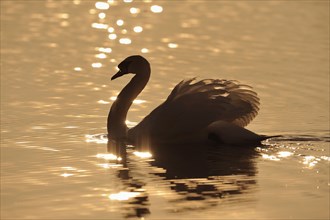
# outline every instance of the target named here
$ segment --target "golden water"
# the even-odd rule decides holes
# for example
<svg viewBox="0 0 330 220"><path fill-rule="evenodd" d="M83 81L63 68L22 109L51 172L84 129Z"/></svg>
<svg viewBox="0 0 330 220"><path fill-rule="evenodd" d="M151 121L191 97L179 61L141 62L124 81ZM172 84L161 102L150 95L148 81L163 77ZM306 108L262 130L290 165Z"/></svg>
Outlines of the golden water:
<svg viewBox="0 0 330 220"><path fill-rule="evenodd" d="M143 217L149 219L177 219L181 217L193 219L329 219L329 3L325 1L112 1L48 1L30 0L26 1L1 1L1 219L119 219L127 217ZM126 156L107 144L104 136L108 109L118 93L129 79L129 75L110 82L110 78L116 71L116 66L122 59L133 54L143 54L152 64L152 77L145 90L134 103L128 115L128 125L134 125L165 99L175 85L183 79L193 77L235 79L254 87L261 99L261 109L257 118L247 127L255 132L272 135L281 134L285 136L268 142L267 148L241 149L214 149L210 151L185 148L178 150L154 150L150 152L139 152L129 149Z"/></svg>

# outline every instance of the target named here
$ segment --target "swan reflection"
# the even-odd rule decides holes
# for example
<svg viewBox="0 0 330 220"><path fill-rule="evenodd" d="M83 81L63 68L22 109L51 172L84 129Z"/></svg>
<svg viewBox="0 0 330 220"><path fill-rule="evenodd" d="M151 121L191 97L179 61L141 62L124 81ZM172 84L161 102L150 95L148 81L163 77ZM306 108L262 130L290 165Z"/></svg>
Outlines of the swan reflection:
<svg viewBox="0 0 330 220"><path fill-rule="evenodd" d="M149 206L149 197L147 191L144 187L146 184L145 180L142 180L131 173L131 170L127 164L133 161L128 161L128 155L127 148L131 149L133 146L127 146L122 142L115 142L109 139L107 146L107 155L110 155L111 160L116 158L116 163L122 165L122 167L118 167L118 171L117 175L122 181L122 185L124 185L124 189L122 189L118 192L112 193L108 196L110 200L115 201L121 202L125 202L127 206L123 211L126 217L135 217L133 216L142 217L145 215L150 213ZM143 159L151 157L151 154L148 152L144 152L134 151L132 154L139 158L143 158Z"/></svg>
<svg viewBox="0 0 330 220"><path fill-rule="evenodd" d="M241 174L253 176L256 173L254 163L254 159L258 156L258 152L253 148L236 147L234 148L230 146L221 146L221 148L213 147L186 145L188 146L167 146L156 147L152 149L152 152L154 160L152 163L153 166L162 167L166 169L166 178L170 179L177 178L197 178L213 176L234 175Z"/></svg>
<svg viewBox="0 0 330 220"><path fill-rule="evenodd" d="M127 217L135 216L140 217L150 213L149 207L152 202L147 194L149 190L157 190L157 194L167 199L174 206L171 208L167 207L168 210L185 211L188 207L203 208L209 208L217 204L223 199L233 194L244 193L256 183L255 177L256 169L254 164L255 158L260 154L254 148L221 146L221 149L217 147L207 147L186 145L174 146L160 146L154 145L150 148L136 147L129 145L125 145L124 141L114 141L109 138L106 154L99 154L98 158L108 159L109 164L123 165L117 169L117 176L121 179L124 186L119 191L111 193L108 197L113 201L123 202L129 208L124 210L124 215Z"/></svg>

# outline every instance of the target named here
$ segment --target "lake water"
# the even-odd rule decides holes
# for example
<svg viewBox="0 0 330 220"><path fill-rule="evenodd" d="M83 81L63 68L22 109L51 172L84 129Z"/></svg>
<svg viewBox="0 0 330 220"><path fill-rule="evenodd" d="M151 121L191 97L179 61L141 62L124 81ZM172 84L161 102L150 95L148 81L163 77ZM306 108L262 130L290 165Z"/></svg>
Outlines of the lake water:
<svg viewBox="0 0 330 220"><path fill-rule="evenodd" d="M1 1L1 219L122 219L127 218L164 219L329 219L329 8L329 1L112 1L48 0ZM192 149L183 146L177 150L153 149L149 152L139 152L129 146L126 154L107 143L105 138L107 114L111 104L118 93L129 80L129 75L110 82L110 78L116 71L116 65L126 57L133 54L143 54L152 65L151 81L130 109L127 122L131 127L163 101L178 82L190 77L235 79L254 87L261 100L261 111L248 128L258 133L273 135L280 134L285 136L268 141L264 147L246 148Z"/></svg>

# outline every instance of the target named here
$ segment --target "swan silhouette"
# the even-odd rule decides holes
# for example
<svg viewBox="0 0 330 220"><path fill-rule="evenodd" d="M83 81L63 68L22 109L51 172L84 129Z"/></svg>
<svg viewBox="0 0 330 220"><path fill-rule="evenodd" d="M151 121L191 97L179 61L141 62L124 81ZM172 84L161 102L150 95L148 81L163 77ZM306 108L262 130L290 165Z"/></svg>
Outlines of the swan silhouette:
<svg viewBox="0 0 330 220"><path fill-rule="evenodd" d="M119 94L110 109L107 122L108 138L114 140L125 140L126 142L135 146L149 146L153 144L204 143L214 142L219 144L234 145L259 144L261 141L274 136L259 135L244 128L257 114L259 107L259 99L256 92L254 92L250 86L241 84L235 80L215 79L206 79L198 81L194 78L188 80L184 80L177 84L164 103L161 104L148 115L137 125L129 130L126 124L125 124L127 113L133 101L144 88L149 80L151 71L149 62L143 57L139 55L134 55L128 57L118 65L119 71L110 79L112 80L130 73L135 75Z"/></svg>

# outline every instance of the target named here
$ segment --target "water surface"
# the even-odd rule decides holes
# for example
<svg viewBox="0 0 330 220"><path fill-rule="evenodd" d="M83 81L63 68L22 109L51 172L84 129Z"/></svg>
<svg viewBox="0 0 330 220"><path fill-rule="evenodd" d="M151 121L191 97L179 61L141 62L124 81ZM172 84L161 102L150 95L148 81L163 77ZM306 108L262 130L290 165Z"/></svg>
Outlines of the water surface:
<svg viewBox="0 0 330 220"><path fill-rule="evenodd" d="M175 219L182 217L193 219L329 219L329 14L327 1L110 1L31 1L1 1L1 218L8 219L113 219L142 217L152 219ZM175 85L183 79L194 77L235 79L254 87L261 100L261 111L248 127L255 132L272 135L281 134L285 136L265 143L266 147L240 148L191 148L183 146L167 149L152 149L148 152L140 152L130 146L126 154L120 149L107 143L104 136L108 109L118 93L129 79L129 75L110 82L110 78L116 71L116 64L131 54L143 54L152 64L152 76L148 85L129 111L128 124L132 127L165 99Z"/></svg>

